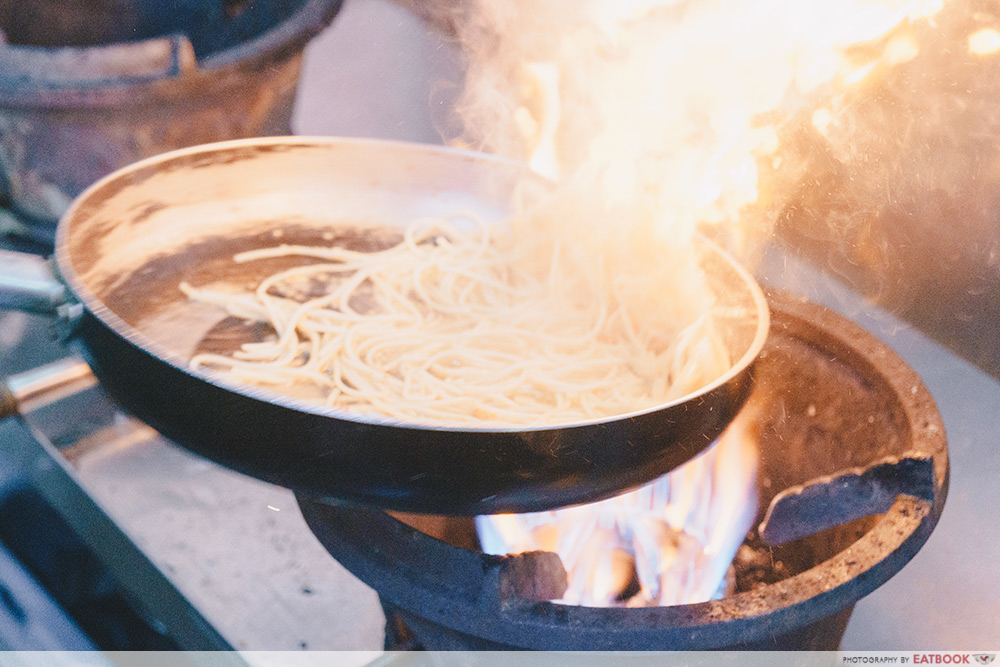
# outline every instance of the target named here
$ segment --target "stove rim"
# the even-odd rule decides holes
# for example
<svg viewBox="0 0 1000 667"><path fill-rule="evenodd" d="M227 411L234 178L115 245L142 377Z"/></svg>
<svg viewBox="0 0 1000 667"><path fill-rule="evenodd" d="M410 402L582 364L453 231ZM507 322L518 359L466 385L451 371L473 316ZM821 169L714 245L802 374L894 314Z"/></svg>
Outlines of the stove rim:
<svg viewBox="0 0 1000 667"><path fill-rule="evenodd" d="M687 605L634 608L591 607L500 599L493 589L506 556L491 556L451 545L409 526L382 511L335 505L299 494L296 499L311 530L334 557L369 586L374 581L380 597L407 612L476 638L530 648L553 649L553 632L574 649L595 650L620 648L622 644L640 644L646 649L718 648L756 642L794 631L843 610L883 584L907 564L928 539L943 510L950 478L944 425L932 397L920 378L894 351L863 328L831 310L790 293L765 289L773 310L772 329L785 336L819 342L851 353L853 362L888 385L906 417L909 428L908 450L933 459L935 472L933 501L899 495L890 510L857 540L838 553L789 578L717 600ZM482 576L475 584L449 585L448 574L480 570ZM391 560L413 555L424 576L413 576ZM442 562L440 579L430 576L434 592L426 584L426 564ZM365 540L378 534L395 541L378 545L374 553Z"/></svg>

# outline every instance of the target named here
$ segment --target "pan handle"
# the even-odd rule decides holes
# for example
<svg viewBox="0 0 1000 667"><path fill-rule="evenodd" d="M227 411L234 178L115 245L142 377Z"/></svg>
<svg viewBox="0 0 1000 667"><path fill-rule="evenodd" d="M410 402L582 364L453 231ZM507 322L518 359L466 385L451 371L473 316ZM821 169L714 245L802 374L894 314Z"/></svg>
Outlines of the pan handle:
<svg viewBox="0 0 1000 667"><path fill-rule="evenodd" d="M35 255L5 250L0 250L0 309L11 309L46 314L55 314L68 299L67 289L56 277L48 261Z"/></svg>
<svg viewBox="0 0 1000 667"><path fill-rule="evenodd" d="M77 357L67 357L31 370L7 378L6 382L0 382L0 419L29 412L96 385L97 381L87 364Z"/></svg>

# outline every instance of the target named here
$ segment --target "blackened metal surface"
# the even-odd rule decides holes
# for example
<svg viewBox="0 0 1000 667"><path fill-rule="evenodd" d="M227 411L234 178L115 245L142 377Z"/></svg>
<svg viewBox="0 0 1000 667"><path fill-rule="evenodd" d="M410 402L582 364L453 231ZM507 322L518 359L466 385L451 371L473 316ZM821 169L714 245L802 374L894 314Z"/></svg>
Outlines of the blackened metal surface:
<svg viewBox="0 0 1000 667"><path fill-rule="evenodd" d="M0 27L8 43L23 46L48 47L84 47L153 39L163 35L184 34L190 39L200 59L250 40L288 19L305 4L305 0L174 0L169 4L150 0L21 0L0 5Z"/></svg>
<svg viewBox="0 0 1000 667"><path fill-rule="evenodd" d="M55 51L38 46L0 45L0 62L27 63L22 72L9 63L0 67L0 206L11 210L0 221L0 229L51 243L57 221L74 196L103 175L142 158L184 146L242 137L288 134L303 49L307 41L327 25L340 8L341 0L260 0L236 11L241 3L183 2L187 9L155 2L52 3L33 0L2 4L0 22L7 28L8 39L19 44L102 44ZM141 72L131 72L138 60L150 60Z"/></svg>
<svg viewBox="0 0 1000 667"><path fill-rule="evenodd" d="M414 649L433 650L517 650L519 646L496 643L442 626L389 605L384 605L388 626L397 628L396 632L387 632L386 650L410 650ZM717 648L730 651L768 651L783 650L806 651L837 651L840 647L840 640L844 633L853 609L852 605L836 613L786 633L770 637L758 642L738 644ZM646 650L645 646L635 646L634 650Z"/></svg>
<svg viewBox="0 0 1000 667"><path fill-rule="evenodd" d="M499 604L494 571L497 557L454 547L414 530L383 513L345 508L298 496L306 521L333 557L373 588L420 635L420 628L443 648L519 648L569 650L676 650L718 648L835 648L854 603L903 568L928 538L941 513L947 488L948 464L944 429L931 397L913 371L874 337L828 310L788 295L772 294L773 330L758 367L758 386L747 407L754 415L762 458L762 507L784 488L851 465L862 466L886 455L915 452L934 461L934 489L929 499L900 495L889 510L859 530L857 522L785 545L801 552L789 578L715 601L691 605L634 609L591 608L527 602Z"/></svg>
<svg viewBox="0 0 1000 667"><path fill-rule="evenodd" d="M772 545L785 543L863 517L887 512L900 494L933 501L935 478L932 459L925 456L903 456L879 460L869 467L851 469L813 480L781 492L772 501L758 531L765 542Z"/></svg>

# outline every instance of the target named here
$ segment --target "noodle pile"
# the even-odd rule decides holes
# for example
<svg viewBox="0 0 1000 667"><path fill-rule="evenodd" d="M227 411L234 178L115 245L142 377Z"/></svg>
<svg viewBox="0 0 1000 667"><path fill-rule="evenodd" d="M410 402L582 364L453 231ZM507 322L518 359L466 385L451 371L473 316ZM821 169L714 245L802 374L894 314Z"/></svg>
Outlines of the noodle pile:
<svg viewBox="0 0 1000 667"><path fill-rule="evenodd" d="M642 331L627 280L608 277L601 260L584 248L558 239L514 243L510 230L485 224L470 214L448 218L418 219L407 225L399 243L382 251L364 252L338 247L284 245L237 254L236 263L291 256L316 261L267 276L253 291L244 293L180 285L191 300L218 306L237 318L270 324L276 334L269 341L246 343L232 355L201 353L191 359L192 368L224 373L231 380L278 389L309 385L326 405L422 423L468 425L552 425L633 412L677 398L715 379L729 367L729 359L707 313L670 334Z"/></svg>

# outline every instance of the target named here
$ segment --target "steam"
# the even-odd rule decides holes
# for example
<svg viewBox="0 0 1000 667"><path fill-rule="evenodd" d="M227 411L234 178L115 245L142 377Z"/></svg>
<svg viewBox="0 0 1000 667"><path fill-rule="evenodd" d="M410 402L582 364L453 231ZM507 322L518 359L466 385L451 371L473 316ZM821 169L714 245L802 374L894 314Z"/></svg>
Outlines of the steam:
<svg viewBox="0 0 1000 667"><path fill-rule="evenodd" d="M935 46L936 20L945 0L630 0L470 0L449 15L467 59L467 84L459 106L464 132L458 141L467 146L524 160L557 184L553 194L523 216L530 229L552 229L590 246L611 281L631 280L647 330L667 331L701 312L711 300L691 249L697 231L713 236L746 261L751 258L758 241L771 235L774 224L797 229L803 219L825 219L809 229L859 240L847 263L883 261L885 245L866 242L872 213L913 213L893 197L898 182L919 191L921 179L940 172L933 154L942 147L941 122L972 101L942 91L949 82L937 81L942 96L926 99L927 83L923 67L929 54L958 49L965 59L983 58L1000 48L1000 31L984 19L957 30L963 39ZM728 536L714 535L712 539L744 538L741 528ZM663 603L669 598L656 592L646 602ZM943 115L943 99L960 103ZM945 183L968 177L960 170Z"/></svg>
<svg viewBox="0 0 1000 667"><path fill-rule="evenodd" d="M886 33L938 12L943 0L880 0L836 2L825 0L761 0L750 3L733 0L507 0L503 2L476 0L451 16L468 62L467 85L460 104L465 145L530 161L534 169L559 182L558 207L563 224L607 240L610 230L682 248L697 228L716 227L734 249L746 249L748 238L766 235L766 228L749 229L743 212L760 198L760 164L769 170L779 158L780 128L804 108L816 108L879 68L916 57L911 42L885 39Z"/></svg>
<svg viewBox="0 0 1000 667"><path fill-rule="evenodd" d="M956 321L968 322L987 307L982 294L1000 284L1000 239L996 222L1000 204L1000 164L994 144L1000 133L1000 115L996 104L1000 91L1000 15L991 5L952 1L930 21L899 29L887 41L910 43L911 58L890 67L883 64L860 84L829 98L822 107L802 111L785 123L780 135L782 166L761 175L775 196L764 208L767 216L777 220L778 230L787 243L847 281L853 288L904 313L946 340L953 339ZM965 349L982 349L982 343L969 342Z"/></svg>

